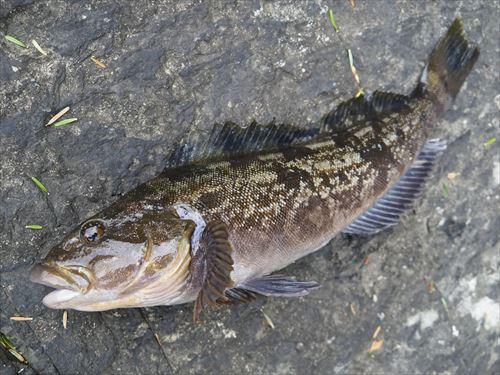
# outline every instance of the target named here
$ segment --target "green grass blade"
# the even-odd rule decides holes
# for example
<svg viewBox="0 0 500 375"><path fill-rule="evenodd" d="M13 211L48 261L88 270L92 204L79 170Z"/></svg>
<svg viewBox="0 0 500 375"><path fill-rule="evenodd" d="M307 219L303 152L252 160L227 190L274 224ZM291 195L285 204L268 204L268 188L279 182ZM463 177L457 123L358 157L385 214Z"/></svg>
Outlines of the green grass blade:
<svg viewBox="0 0 500 375"><path fill-rule="evenodd" d="M48 190L42 182L35 177L31 177L31 179L40 190L48 194L49 194Z"/></svg>
<svg viewBox="0 0 500 375"><path fill-rule="evenodd" d="M338 26L335 19L334 14L332 9L329 9L328 14L329 19L335 31L337 32L339 31Z"/></svg>
<svg viewBox="0 0 500 375"><path fill-rule="evenodd" d="M18 39L10 35L5 35L5 39L21 47L26 48L27 48L26 44L21 41Z"/></svg>
<svg viewBox="0 0 500 375"><path fill-rule="evenodd" d="M53 127L57 127L67 125L72 123L78 120L76 119L78 118L69 118L57 122L53 124Z"/></svg>
<svg viewBox="0 0 500 375"><path fill-rule="evenodd" d="M25 227L26 229L37 230L43 230L44 228L44 227L40 225L30 224L31 225L26 225Z"/></svg>

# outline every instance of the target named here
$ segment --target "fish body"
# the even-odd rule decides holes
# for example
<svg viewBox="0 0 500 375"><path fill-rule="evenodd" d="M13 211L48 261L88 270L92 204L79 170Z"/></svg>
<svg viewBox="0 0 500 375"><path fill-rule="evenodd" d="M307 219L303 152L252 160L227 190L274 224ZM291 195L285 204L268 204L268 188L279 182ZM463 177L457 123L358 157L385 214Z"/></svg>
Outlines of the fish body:
<svg viewBox="0 0 500 375"><path fill-rule="evenodd" d="M379 92L349 100L325 116L322 128L312 135L294 137L288 127L240 129L228 124L214 132L216 140L231 152L200 158L192 157L189 163L168 168L159 176L139 186L77 228L32 271L32 280L59 288L44 298L44 303L51 307L96 311L114 308L174 304L196 301L195 318L206 305L247 301L260 296L296 296L306 294L318 284L270 274L323 246L339 233L371 234L395 223L419 193L437 155L443 149L443 143L428 140L434 133L438 118L450 105L478 57L478 49L469 47L464 37L461 22L457 19L432 52L416 89L410 96Z"/></svg>

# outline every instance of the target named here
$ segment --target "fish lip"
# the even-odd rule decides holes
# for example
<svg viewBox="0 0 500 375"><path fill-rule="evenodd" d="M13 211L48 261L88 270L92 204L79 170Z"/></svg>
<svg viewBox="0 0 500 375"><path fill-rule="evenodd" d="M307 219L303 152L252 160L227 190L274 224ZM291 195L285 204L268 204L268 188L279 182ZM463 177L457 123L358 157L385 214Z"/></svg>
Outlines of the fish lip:
<svg viewBox="0 0 500 375"><path fill-rule="evenodd" d="M56 264L48 264L42 263L40 264L36 264L30 271L29 277L30 281L60 290L71 290L85 293L90 287L93 280L92 277L92 273L84 267L76 266L63 267Z"/></svg>

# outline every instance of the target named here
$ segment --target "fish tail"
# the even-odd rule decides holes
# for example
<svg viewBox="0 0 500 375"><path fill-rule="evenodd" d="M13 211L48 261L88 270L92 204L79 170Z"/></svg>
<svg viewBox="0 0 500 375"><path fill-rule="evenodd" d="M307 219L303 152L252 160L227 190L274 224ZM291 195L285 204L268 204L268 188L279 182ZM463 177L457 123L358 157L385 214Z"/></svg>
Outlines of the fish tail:
<svg viewBox="0 0 500 375"><path fill-rule="evenodd" d="M455 98L478 58L480 53L478 47L474 45L470 46L465 36L461 19L457 16L446 33L437 44L430 55L426 66L423 71L418 85L415 94L429 94L431 98L446 109Z"/></svg>

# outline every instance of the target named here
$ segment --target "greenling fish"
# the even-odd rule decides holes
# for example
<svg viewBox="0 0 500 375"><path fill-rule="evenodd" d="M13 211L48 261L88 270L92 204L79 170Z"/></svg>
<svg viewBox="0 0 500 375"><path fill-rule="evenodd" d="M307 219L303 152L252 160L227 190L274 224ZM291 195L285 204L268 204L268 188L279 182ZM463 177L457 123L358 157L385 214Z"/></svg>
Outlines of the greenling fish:
<svg viewBox="0 0 500 375"><path fill-rule="evenodd" d="M50 308L98 311L119 308L180 304L195 301L194 318L208 305L228 304L248 301L261 296L295 297L307 294L319 285L312 281L299 281L292 277L271 273L322 247L340 233L371 235L395 224L421 192L437 157L446 147L444 141L433 138L439 117L449 108L479 56L479 48L468 45L461 21L457 17L431 53L415 89L409 96L376 91L343 103L325 116L320 129L304 129L281 125L239 127L229 123L216 126L204 142L196 134L187 136L169 158L166 170L162 174L132 190L106 209L78 226L31 271L31 280L55 288L42 302Z"/></svg>

